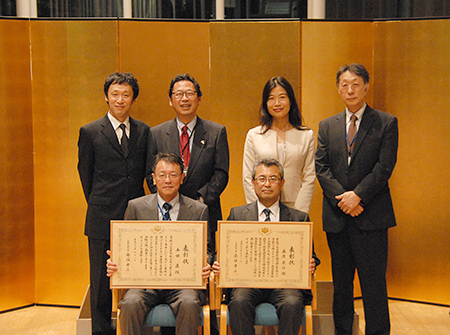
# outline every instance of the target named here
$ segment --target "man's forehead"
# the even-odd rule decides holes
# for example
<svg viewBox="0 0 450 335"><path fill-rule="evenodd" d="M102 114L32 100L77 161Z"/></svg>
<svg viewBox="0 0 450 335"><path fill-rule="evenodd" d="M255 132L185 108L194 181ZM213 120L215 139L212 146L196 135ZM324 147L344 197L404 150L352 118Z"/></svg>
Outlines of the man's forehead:
<svg viewBox="0 0 450 335"><path fill-rule="evenodd" d="M364 81L363 77L360 76L354 73L347 70L347 71L341 74L339 80L342 81L357 81L359 80Z"/></svg>
<svg viewBox="0 0 450 335"><path fill-rule="evenodd" d="M158 171L168 170L171 171L176 171L181 172L180 166L178 164L174 163L168 162L162 160L158 162L155 168L155 172Z"/></svg>
<svg viewBox="0 0 450 335"><path fill-rule="evenodd" d="M279 175L279 170L277 166L275 165L267 166L263 164L262 164L258 166L256 170L256 175L266 174L269 175Z"/></svg>
<svg viewBox="0 0 450 335"><path fill-rule="evenodd" d="M179 87L184 87L188 86L194 88L195 88L195 86L191 81L187 80L183 80L176 82L173 87L174 89L174 90Z"/></svg>

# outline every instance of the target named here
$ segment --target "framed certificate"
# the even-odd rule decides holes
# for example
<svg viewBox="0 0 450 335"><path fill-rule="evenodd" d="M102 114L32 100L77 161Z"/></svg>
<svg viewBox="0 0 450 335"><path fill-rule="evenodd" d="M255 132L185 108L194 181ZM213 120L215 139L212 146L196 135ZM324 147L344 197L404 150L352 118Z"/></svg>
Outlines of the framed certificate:
<svg viewBox="0 0 450 335"><path fill-rule="evenodd" d="M111 288L143 288L166 289L185 288L206 289L206 281L201 277L202 269L206 264L207 254L207 221L201 221L187 222L183 221L111 221L111 260L118 265L118 270L111 278Z"/></svg>
<svg viewBox="0 0 450 335"><path fill-rule="evenodd" d="M309 270L309 265L312 254L312 222L260 222L238 221L218 221L218 258L221 269L218 287L282 288L311 289L311 276Z"/></svg>

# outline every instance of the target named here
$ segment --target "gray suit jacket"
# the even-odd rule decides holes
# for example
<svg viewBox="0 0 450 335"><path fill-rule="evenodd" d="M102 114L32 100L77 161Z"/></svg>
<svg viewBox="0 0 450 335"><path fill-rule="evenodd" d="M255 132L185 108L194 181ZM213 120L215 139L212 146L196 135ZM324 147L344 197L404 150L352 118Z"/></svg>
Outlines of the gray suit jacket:
<svg viewBox="0 0 450 335"><path fill-rule="evenodd" d="M159 220L157 198L157 194L150 194L145 196L129 201L124 218L126 220ZM180 194L180 208L177 220L180 221L208 221L208 207L200 202L191 199ZM213 255L212 245L209 238L210 234L208 234L208 254L210 263Z"/></svg>
<svg viewBox="0 0 450 335"><path fill-rule="evenodd" d="M214 223L222 218L220 203L220 195L224 190L228 182L229 174L229 152L226 129L224 126L198 117L193 139L192 149L188 172L178 192L193 199L203 198L208 206L211 218ZM175 118L157 126L151 129L152 135L157 153L173 153L180 156L179 143L179 134ZM152 193L156 193L156 189L153 185L151 188ZM148 185L152 185L151 181Z"/></svg>
<svg viewBox="0 0 450 335"><path fill-rule="evenodd" d="M345 111L324 120L319 123L318 144L316 155L316 174L323 191L323 227L326 232L336 233L341 231L347 222L352 221L362 230L370 230L381 229L395 226L396 224L388 182L397 160L398 138L398 125L397 118L392 115L373 109L367 106L357 133L354 145L351 161L349 165L346 140L346 118ZM358 216L353 218L349 215L344 214L337 205L339 201L334 197L350 190L354 191L362 200L364 211Z"/></svg>

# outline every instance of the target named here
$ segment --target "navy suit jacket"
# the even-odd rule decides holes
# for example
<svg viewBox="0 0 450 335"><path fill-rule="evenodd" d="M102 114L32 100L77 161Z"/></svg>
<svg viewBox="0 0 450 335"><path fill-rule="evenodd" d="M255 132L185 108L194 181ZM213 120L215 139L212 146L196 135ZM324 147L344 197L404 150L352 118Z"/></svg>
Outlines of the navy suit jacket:
<svg viewBox="0 0 450 335"><path fill-rule="evenodd" d="M218 220L222 220L222 214L220 204L220 195L224 190L228 182L229 174L229 150L227 138L226 128L219 124L197 117L197 121L193 138L192 148L189 166L186 176L179 190L180 194L187 196L195 200L202 197L209 208L210 218L214 224ZM152 135L157 153L172 153L180 156L179 142L180 138L177 126L176 119L172 119L151 129ZM156 186L151 187L152 194L156 192ZM211 229L215 230L215 225Z"/></svg>
<svg viewBox="0 0 450 335"><path fill-rule="evenodd" d="M397 160L398 138L398 125L397 118L392 115L373 109L367 106L364 112L355 140L350 164L348 164L348 158L346 138L346 112L339 113L320 122L316 155L316 174L323 191L323 229L327 232L339 233L349 221L353 221L360 230L372 230L388 228L396 225L393 207L388 182ZM364 210L359 216L352 217L343 213L337 205L339 201L334 197L350 190L354 191L361 199Z"/></svg>
<svg viewBox="0 0 450 335"><path fill-rule="evenodd" d="M144 195L143 183L146 176L150 176L153 162L153 143L149 126L142 122L130 117L130 128L129 151L128 155L124 156L121 150L117 136L113 127L106 114L105 116L80 128L78 146L78 170L84 193L88 206L85 224L85 233L89 238L110 239L110 220L122 220L128 201Z"/></svg>

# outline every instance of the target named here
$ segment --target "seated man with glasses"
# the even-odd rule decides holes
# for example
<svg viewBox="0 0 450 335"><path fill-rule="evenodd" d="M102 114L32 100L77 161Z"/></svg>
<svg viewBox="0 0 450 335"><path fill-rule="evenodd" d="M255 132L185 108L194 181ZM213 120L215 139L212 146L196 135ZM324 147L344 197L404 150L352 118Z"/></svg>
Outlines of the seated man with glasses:
<svg viewBox="0 0 450 335"><path fill-rule="evenodd" d="M125 214L124 220L135 220L208 221L208 210L207 206L182 195L178 191L184 179L183 166L182 160L177 155L161 153L155 157L153 168L153 182L157 189L157 193L148 195L129 201ZM202 307L206 302L206 294L205 290L185 289L158 290L154 289L128 289L118 305L121 311L120 316L120 324L122 335L134 335L143 334L143 326L145 317L151 309L158 304L165 303L169 305L176 316L176 334L197 334L197 329L200 321L199 317ZM118 270L118 265L107 260L107 274L110 278ZM209 278L211 267L208 263L202 270L203 279Z"/></svg>
<svg viewBox="0 0 450 335"><path fill-rule="evenodd" d="M279 320L278 334L289 335L298 335L301 326L304 305L310 303L312 299L311 290L287 289L268 289L234 288L229 291L227 296L230 324L233 335L248 335L255 334L254 326L255 309L258 304L268 302L275 306ZM252 182L258 201L231 209L228 220L243 221L291 221L296 222L309 221L308 214L286 206L280 202L280 194L285 182L283 167L276 159L267 158L256 161L253 167L252 174ZM313 252L313 257L310 261L309 270L314 273L316 266L320 264L320 261ZM217 274L216 263L212 268Z"/></svg>

